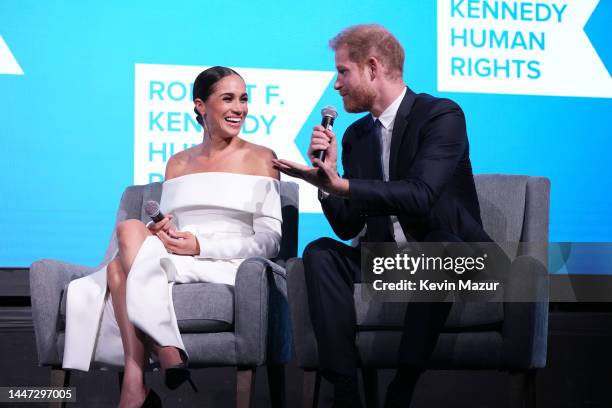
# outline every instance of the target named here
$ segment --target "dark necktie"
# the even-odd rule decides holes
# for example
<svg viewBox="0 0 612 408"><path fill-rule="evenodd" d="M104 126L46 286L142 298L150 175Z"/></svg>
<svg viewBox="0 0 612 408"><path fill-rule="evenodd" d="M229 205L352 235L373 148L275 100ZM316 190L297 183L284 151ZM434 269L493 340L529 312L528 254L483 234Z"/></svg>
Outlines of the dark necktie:
<svg viewBox="0 0 612 408"><path fill-rule="evenodd" d="M367 217L366 223L367 227L366 234L364 238L365 242L394 242L390 220L389 216L372 216ZM371 162L373 166L373 178L379 180L384 180L383 163L383 149L381 124L378 118L372 125L371 129L372 155Z"/></svg>
<svg viewBox="0 0 612 408"><path fill-rule="evenodd" d="M372 131L373 136L374 150L376 157L377 158L373 158L373 162L377 164L378 168L377 167L378 175L378 179L384 180L383 159L383 150L382 129L382 125L380 121L376 119L373 124Z"/></svg>

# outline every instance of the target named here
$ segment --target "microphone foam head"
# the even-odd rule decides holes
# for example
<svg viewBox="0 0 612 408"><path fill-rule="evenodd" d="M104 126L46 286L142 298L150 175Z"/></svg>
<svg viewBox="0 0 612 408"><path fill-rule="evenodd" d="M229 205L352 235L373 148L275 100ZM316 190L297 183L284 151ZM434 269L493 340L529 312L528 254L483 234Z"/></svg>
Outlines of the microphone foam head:
<svg viewBox="0 0 612 408"><path fill-rule="evenodd" d="M156 201L150 200L144 204L144 209L147 215L151 217L156 215L159 214L159 205Z"/></svg>
<svg viewBox="0 0 612 408"><path fill-rule="evenodd" d="M336 118L338 114L335 107L330 105L328 105L321 110L321 115L324 116L329 116L335 119Z"/></svg>

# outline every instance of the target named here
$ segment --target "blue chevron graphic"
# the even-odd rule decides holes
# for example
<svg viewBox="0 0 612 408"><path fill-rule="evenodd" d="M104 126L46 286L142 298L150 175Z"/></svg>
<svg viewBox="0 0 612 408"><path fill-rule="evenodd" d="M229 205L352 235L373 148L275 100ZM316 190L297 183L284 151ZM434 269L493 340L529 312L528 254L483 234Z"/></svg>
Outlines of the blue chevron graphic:
<svg viewBox="0 0 612 408"><path fill-rule="evenodd" d="M612 45L610 41L611 36L612 18L612 0L601 0L596 7L591 16L584 29L585 32L603 63L608 71L609 75L612 71Z"/></svg>

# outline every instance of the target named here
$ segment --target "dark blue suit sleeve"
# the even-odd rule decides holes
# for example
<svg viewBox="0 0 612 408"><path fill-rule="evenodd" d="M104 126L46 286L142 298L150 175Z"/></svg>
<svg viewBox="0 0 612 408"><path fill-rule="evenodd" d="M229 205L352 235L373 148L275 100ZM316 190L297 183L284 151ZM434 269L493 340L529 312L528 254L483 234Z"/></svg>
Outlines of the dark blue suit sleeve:
<svg viewBox="0 0 612 408"><path fill-rule="evenodd" d="M360 216L359 212L355 210L348 200L334 195L331 195L321 201L323 212L335 233L341 240L347 240L355 237L362 230L365 225L365 219ZM344 149L344 142L350 139L351 128L349 126L343 138L342 161L344 172L343 178L347 179L351 179L350 166L347 150L351 149Z"/></svg>
<svg viewBox="0 0 612 408"><path fill-rule="evenodd" d="M389 181L350 179L349 198L352 207L359 215L399 215L403 214L421 216L428 214L443 190L451 180L459 162L465 153L467 146L467 138L464 114L457 105L448 100L440 100L444 103L438 103L433 106L430 112L430 117L420 130L418 149L407 176L401 180Z"/></svg>

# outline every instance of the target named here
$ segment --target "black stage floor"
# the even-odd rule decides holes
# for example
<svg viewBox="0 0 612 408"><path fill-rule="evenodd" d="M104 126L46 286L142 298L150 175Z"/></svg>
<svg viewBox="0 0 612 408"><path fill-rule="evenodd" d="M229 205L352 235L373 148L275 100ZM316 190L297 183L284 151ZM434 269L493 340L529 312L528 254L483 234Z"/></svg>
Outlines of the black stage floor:
<svg viewBox="0 0 612 408"><path fill-rule="evenodd" d="M612 407L612 313L592 311L593 307L579 311L552 311L550 317L550 329L547 367L539 372L537 380L538 408ZM412 408L448 407L455 408L505 407L507 374L493 371L428 371L419 382ZM37 367L33 329L24 319L29 313L28 307L0 306L0 316L4 316L4 323L0 324L0 386L48 386L49 369ZM231 368L194 369L193 375L200 392L196 394L186 384L174 393L163 389L160 373L148 373L147 382L162 396L165 407L234 407L235 370ZM116 373L99 371L90 373L73 372L70 384L77 388L77 402L68 407L114 407L118 401L118 382ZM301 371L292 363L286 368L287 407L301 407ZM257 370L254 407L268 407L269 403L265 368ZM319 407L331 406L331 386L323 381ZM379 378L382 392L394 372L383 370ZM38 404L19 403L15 407L42 406ZM11 320L8 316L18 316Z"/></svg>

